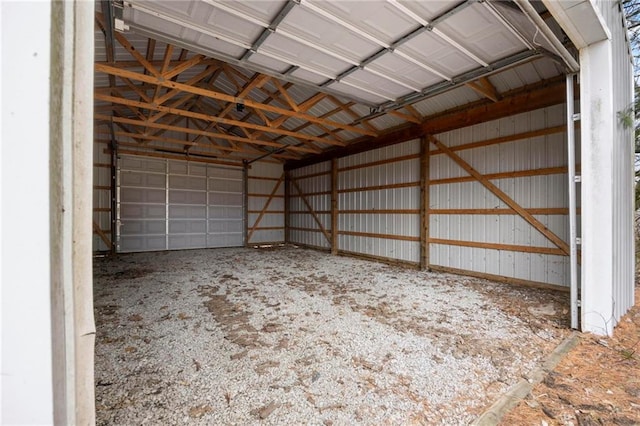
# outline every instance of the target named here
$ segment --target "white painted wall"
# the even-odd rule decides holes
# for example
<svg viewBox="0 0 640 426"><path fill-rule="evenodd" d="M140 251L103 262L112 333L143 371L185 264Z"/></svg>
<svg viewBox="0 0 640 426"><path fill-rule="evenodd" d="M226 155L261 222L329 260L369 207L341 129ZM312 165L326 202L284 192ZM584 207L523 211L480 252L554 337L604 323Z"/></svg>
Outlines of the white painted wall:
<svg viewBox="0 0 640 426"><path fill-rule="evenodd" d="M2 89L2 110L0 156L1 217L0 221L2 338L0 386L2 403L0 417L1 424L53 424L52 347L50 300L49 189L49 97L51 8L49 2L0 2L0 16Z"/></svg>
<svg viewBox="0 0 640 426"><path fill-rule="evenodd" d="M619 5L609 2L597 1L609 38L591 44L580 50L581 74L580 79L583 141L582 164L583 233L582 318L582 330L601 334L610 334L621 317L634 303L633 178L633 135L631 127L626 129L617 115L623 113L631 106L633 89L631 58L626 38L626 30L622 25L623 13Z"/></svg>

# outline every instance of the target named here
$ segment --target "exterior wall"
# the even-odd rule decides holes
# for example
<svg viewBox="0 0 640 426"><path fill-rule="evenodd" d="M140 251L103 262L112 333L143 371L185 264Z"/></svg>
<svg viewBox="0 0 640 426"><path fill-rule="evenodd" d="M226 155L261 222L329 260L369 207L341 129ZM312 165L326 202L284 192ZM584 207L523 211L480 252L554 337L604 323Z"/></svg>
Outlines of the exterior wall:
<svg viewBox="0 0 640 426"><path fill-rule="evenodd" d="M248 181L247 244L272 243L284 243L284 171L281 163L263 162L252 163L248 171Z"/></svg>
<svg viewBox="0 0 640 426"><path fill-rule="evenodd" d="M321 228L306 204L305 198L319 222L327 233L331 233L331 217L330 213L331 205L331 162L323 162L291 171L291 179L289 195L289 242L318 248L327 249L331 248L330 242L322 232ZM304 200L300 194L297 187L305 194Z"/></svg>
<svg viewBox="0 0 640 426"><path fill-rule="evenodd" d="M610 334L622 315L634 304L633 180L633 140L632 129L625 127L618 114L627 114L632 103L632 77L631 58L625 32L623 14L618 3L599 1L597 5L610 37L593 43L580 50L581 74L581 122L583 137L582 171L583 226L583 268L581 297L582 329L600 334Z"/></svg>
<svg viewBox="0 0 640 426"><path fill-rule="evenodd" d="M420 258L420 164L419 160L420 146L418 139L399 144L338 159L338 209L339 215L338 226L338 251L368 255L419 264Z"/></svg>
<svg viewBox="0 0 640 426"><path fill-rule="evenodd" d="M430 154L430 210L429 214L430 264L528 281L565 286L569 285L569 259L548 239L512 210L502 201L478 181L470 178L467 172L432 144ZM564 105L552 107L452 131L435 136L482 175L494 175L492 182L563 240L568 242L568 204L566 167L567 163ZM552 128L556 131L534 137L519 137L515 135ZM488 141L499 141L507 138L506 142L481 146ZM487 210L502 210L499 214L487 214ZM464 145L473 143L477 146L464 149Z"/></svg>
<svg viewBox="0 0 640 426"><path fill-rule="evenodd" d="M618 118L613 141L613 158L617 165L613 168L614 176L613 195L614 199L613 208L613 234L614 238L613 257L614 261L613 274L613 296L615 301L613 309L613 313L616 323L628 309L634 305L634 280L635 270L634 227L634 161L633 126L625 127ZM614 8L609 2L604 9L603 14L611 29L613 41L613 51L614 111L633 116L630 108L633 104L633 66L628 44L626 42L626 29L619 24L623 18L619 2Z"/></svg>
<svg viewBox="0 0 640 426"><path fill-rule="evenodd" d="M1 352L0 424L53 424L54 416L52 366L52 342L50 214L50 138L51 18L51 3L0 2L2 77L2 139L0 161L2 185L2 211L0 232L2 244ZM17 160L23 157L26 140L29 145L29 168ZM25 21L37 27L36 31Z"/></svg>

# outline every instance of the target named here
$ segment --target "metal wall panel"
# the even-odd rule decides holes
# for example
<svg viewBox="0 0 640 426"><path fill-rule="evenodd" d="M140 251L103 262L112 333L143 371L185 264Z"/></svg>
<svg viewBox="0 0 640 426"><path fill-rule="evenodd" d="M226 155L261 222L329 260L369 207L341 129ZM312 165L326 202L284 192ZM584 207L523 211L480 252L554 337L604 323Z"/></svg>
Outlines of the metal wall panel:
<svg viewBox="0 0 640 426"><path fill-rule="evenodd" d="M111 160L111 154L103 152L107 145L103 143L94 143L93 156L94 167L93 168L93 184L94 188L93 195L93 221L111 242L111 224L112 220L111 211L111 200L112 196L111 185L111 170L110 166ZM112 248L105 243L99 235L94 230L93 239L93 252L99 252L108 251Z"/></svg>
<svg viewBox="0 0 640 426"><path fill-rule="evenodd" d="M613 142L613 156L615 163L613 181L613 239L613 318L615 322L634 304L634 272L635 267L634 226L634 165L633 126L625 126L619 120L615 127L616 133ZM613 100L615 111L619 113L634 116L630 109L633 104L633 66L627 38L626 28L619 24L624 21L624 14L619 3L597 1L599 6L612 35L612 58L614 82Z"/></svg>
<svg viewBox="0 0 640 426"><path fill-rule="evenodd" d="M431 243L430 248L430 264L526 280L565 286L569 283L569 258L564 256ZM477 243L488 243L548 248L555 248L554 244L522 218L514 214L439 214L433 211L430 215L430 238ZM541 169L567 166L565 132L562 132L458 151L458 155L482 174L506 173ZM441 183L440 179L467 177L468 173L444 154L433 154L430 161L430 209L506 209L507 205L477 181ZM560 105L448 132L435 136L445 145L451 147L562 125L564 121L564 105ZM567 173L556 173L495 179L491 181L524 208L568 208ZM569 238L568 215L550 215L533 215L548 228L566 242Z"/></svg>
<svg viewBox="0 0 640 426"><path fill-rule="evenodd" d="M249 239L248 244L265 243L277 243L284 242L284 180L282 163L262 162L253 163L248 171L248 226L249 232L255 225L259 217L260 221ZM269 197L277 184L278 186L273 198L269 201ZM277 181L283 178L279 185Z"/></svg>
<svg viewBox="0 0 640 426"><path fill-rule="evenodd" d="M241 246L243 241L243 178L241 169L174 160L147 159L143 157L121 156L118 166L118 216L120 224L118 234L118 251L123 252Z"/></svg>
<svg viewBox="0 0 640 426"><path fill-rule="evenodd" d="M419 241L407 241L394 238L399 236L416 239L420 237L420 213L372 213L373 210L419 210L419 183L420 178L419 159L420 145L418 139L400 144L365 152L338 159L338 210L367 210L362 213L340 213L338 221L339 230L338 250L415 263L419 262L420 250ZM352 191L352 190L378 186L416 183L410 187ZM412 158L368 166L367 164L390 160L407 156ZM340 234L340 232L358 233L363 235ZM371 234L384 235L384 238L372 237ZM366 166L353 169L357 166Z"/></svg>
<svg viewBox="0 0 640 426"><path fill-rule="evenodd" d="M289 207L290 212L289 222L291 229L289 233L290 242L323 248L330 248L330 243L320 230L317 223L309 212L303 200L291 184ZM291 178L295 180L304 194L323 192L330 192L331 188L330 168L331 162L323 162L291 171ZM319 211L329 211L331 207L331 198L330 193L325 194L309 195L305 197L316 214L320 222L327 232L331 230L330 215ZM303 176L314 175L320 173L324 174L306 178ZM312 229L316 231L301 230L297 228Z"/></svg>

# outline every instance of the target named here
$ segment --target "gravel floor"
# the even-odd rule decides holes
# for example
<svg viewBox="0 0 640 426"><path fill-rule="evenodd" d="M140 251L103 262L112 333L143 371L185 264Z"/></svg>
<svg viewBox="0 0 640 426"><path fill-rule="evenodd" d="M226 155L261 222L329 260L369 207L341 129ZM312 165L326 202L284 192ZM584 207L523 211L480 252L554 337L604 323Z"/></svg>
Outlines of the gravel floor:
<svg viewBox="0 0 640 426"><path fill-rule="evenodd" d="M96 357L96 398L98 424L199 424L207 425L292 424L342 425L363 424L468 424L504 391L535 367L566 335L567 296L552 292L526 289L445 274L427 273L290 246L272 249L218 249L121 255L116 259L95 259Z"/></svg>

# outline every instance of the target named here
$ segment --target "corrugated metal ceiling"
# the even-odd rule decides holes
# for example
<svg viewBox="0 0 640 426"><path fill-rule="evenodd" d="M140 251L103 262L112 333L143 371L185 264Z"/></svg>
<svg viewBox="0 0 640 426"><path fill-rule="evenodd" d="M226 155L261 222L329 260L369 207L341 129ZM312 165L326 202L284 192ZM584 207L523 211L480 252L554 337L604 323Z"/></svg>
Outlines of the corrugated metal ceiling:
<svg viewBox="0 0 640 426"><path fill-rule="evenodd" d="M95 62L133 72L130 85L120 73L115 88L105 92L129 102L138 101L145 105L119 106L118 115L148 117L182 96L203 104L193 111L205 109L207 114L225 112L223 119L236 121L209 126L211 131L226 131L248 144L254 138L278 141L272 148L258 148L264 152L293 154L284 144L323 150L343 141L347 143L412 121L416 123L431 115L484 99L486 95L466 85L484 76L497 95L560 75L564 72L563 65L540 54L554 49L548 40L538 34L534 25L514 4L508 2L374 0L365 2L304 0L242 1L201 0L156 1L124 0L124 22L129 29L118 35L131 45L128 52L123 43L114 43L114 63L109 63L103 30L96 26ZM157 108L155 101L171 91L167 86L160 89L144 79L154 71L138 61L135 51L160 73L202 53L208 57L171 77L172 81L189 84L237 98L236 103L253 101L270 107L262 111L253 107L237 110L228 103L201 95L178 93ZM96 88L108 88L113 81L108 72L95 72ZM107 110L113 99L96 99L96 107ZM305 106L319 91L329 95ZM165 62L168 44L173 46L170 63ZM266 128L275 125L288 133L269 132ZM304 134L328 140L304 141ZM277 109L295 111L288 119ZM261 74L270 76L257 84L252 84ZM314 118L344 125L340 129ZM246 159L239 147L238 152L230 155ZM297 149L297 156L309 154L303 148ZM226 141L222 146L233 149L235 143ZM238 121L254 125L247 131ZM101 13L100 2L96 2L96 12ZM205 75L208 66L213 73Z"/></svg>

